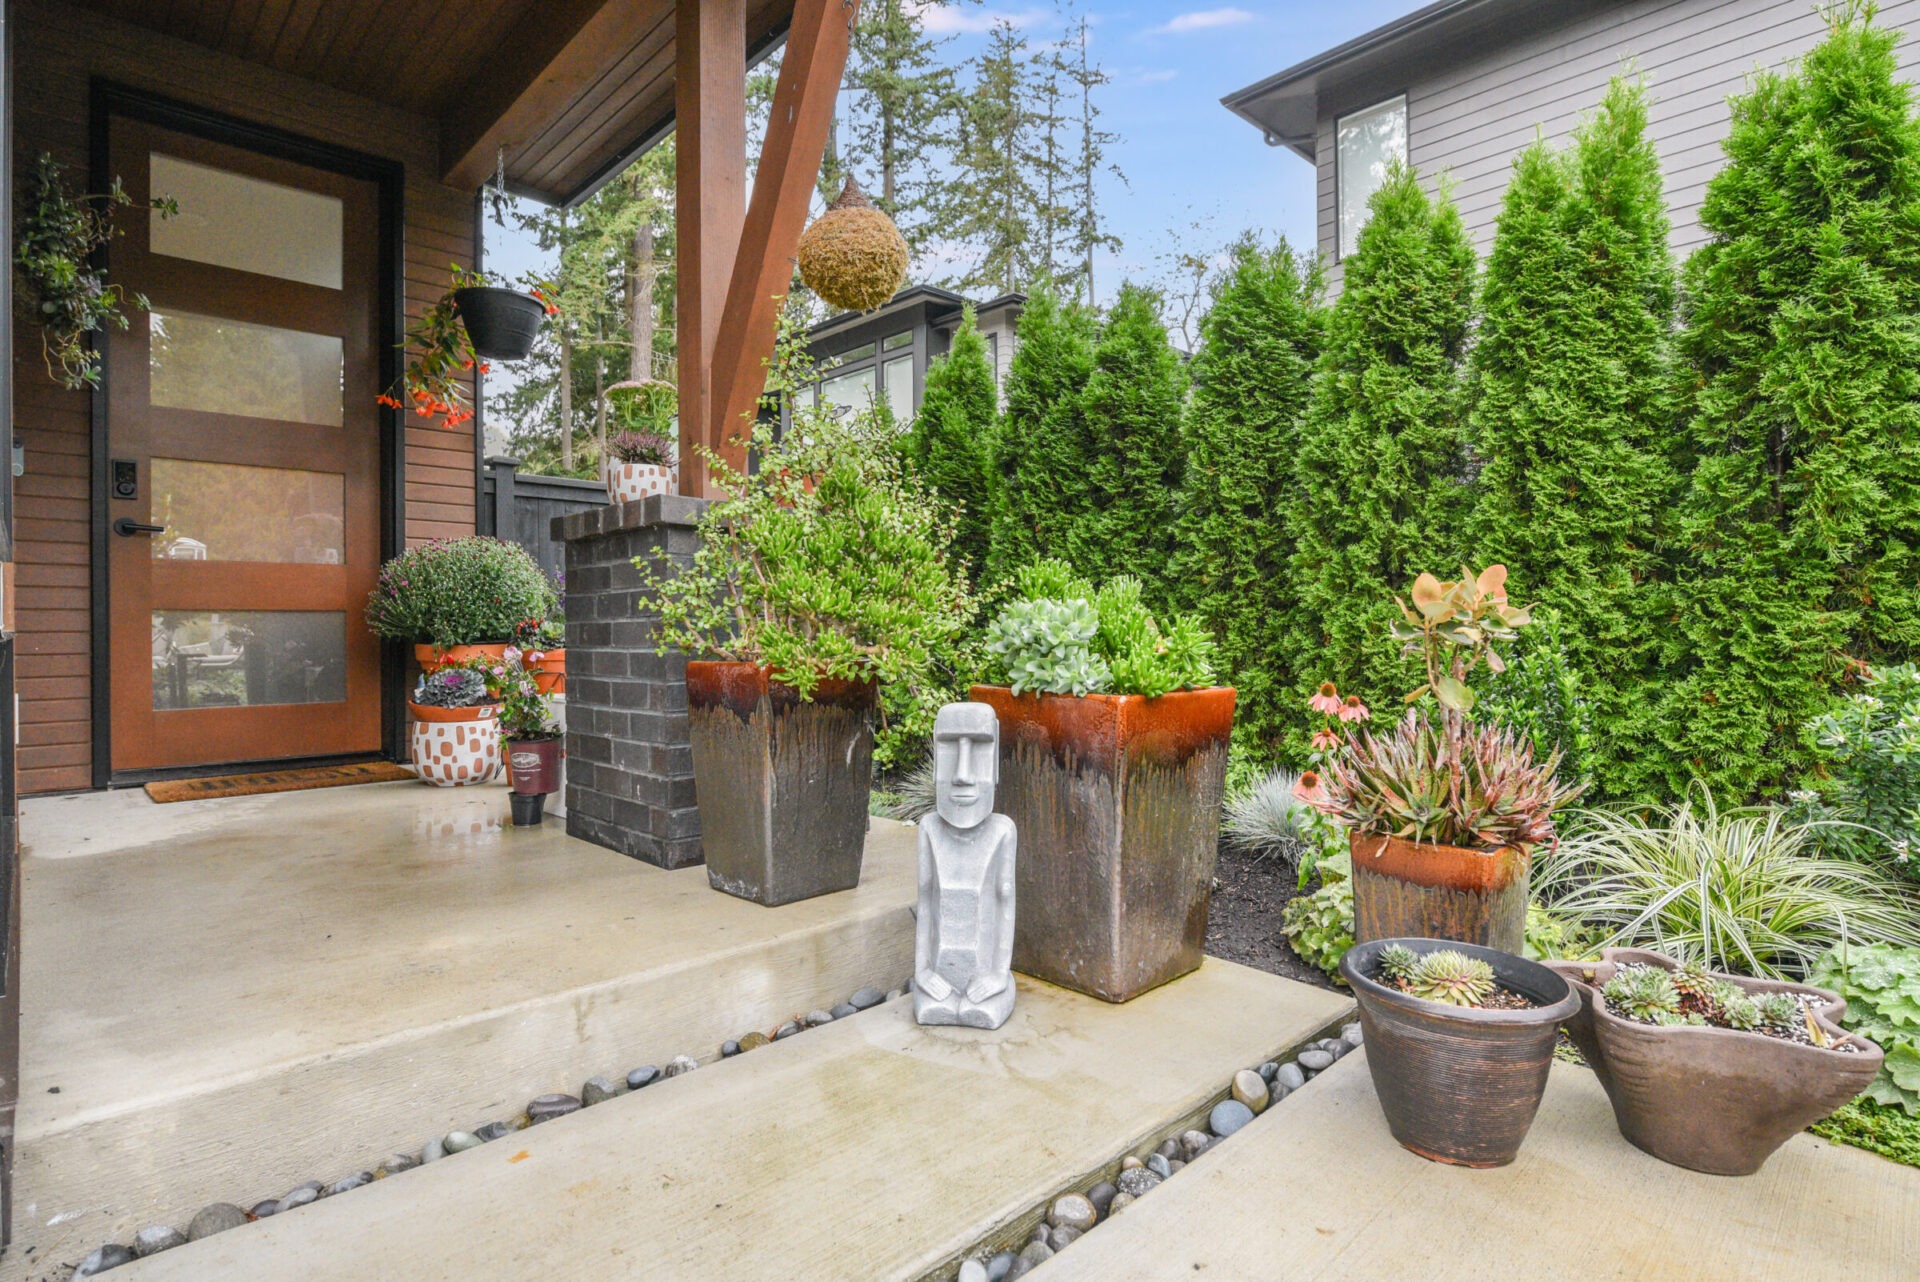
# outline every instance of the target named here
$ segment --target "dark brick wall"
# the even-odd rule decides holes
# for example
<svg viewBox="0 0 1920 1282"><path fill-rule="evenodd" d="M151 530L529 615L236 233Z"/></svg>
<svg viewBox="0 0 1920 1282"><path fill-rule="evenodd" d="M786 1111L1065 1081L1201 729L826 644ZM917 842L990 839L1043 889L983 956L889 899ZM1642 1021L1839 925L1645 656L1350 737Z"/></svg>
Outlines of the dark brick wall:
<svg viewBox="0 0 1920 1282"><path fill-rule="evenodd" d="M567 825L568 833L668 869L703 862L688 734L684 654L658 646L656 615L645 598L633 559L663 552L680 566L689 563L698 545L697 522L706 505L702 500L668 495L554 518L553 537L565 544L567 631Z"/></svg>

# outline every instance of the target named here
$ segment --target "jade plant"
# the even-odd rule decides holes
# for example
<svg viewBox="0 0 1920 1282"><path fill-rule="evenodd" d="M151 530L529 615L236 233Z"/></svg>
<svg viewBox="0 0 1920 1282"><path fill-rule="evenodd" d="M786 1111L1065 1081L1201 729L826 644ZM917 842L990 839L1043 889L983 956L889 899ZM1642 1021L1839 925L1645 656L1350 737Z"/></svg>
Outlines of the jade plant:
<svg viewBox="0 0 1920 1282"><path fill-rule="evenodd" d="M1075 695L1106 693L1155 697L1176 690L1204 687L1213 681L1213 641L1193 615L1170 616L1163 626L1146 606L1140 581L1130 576L1118 576L1097 591L1062 560L1045 559L1023 568L1017 575L1018 598L1008 603L986 630L985 648L1002 680L1017 694L1040 693Z"/></svg>

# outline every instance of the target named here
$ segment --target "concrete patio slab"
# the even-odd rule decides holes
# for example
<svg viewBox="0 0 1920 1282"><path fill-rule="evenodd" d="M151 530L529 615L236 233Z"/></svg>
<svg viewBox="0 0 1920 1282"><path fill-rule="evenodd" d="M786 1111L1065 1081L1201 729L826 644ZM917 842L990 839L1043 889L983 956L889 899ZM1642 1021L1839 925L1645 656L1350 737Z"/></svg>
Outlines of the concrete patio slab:
<svg viewBox="0 0 1920 1282"><path fill-rule="evenodd" d="M72 1258L156 1221L182 1226L204 1203L277 1197L305 1179L337 1179L437 1134L513 1114L537 1093L578 1090L583 1079L686 1053L711 1059L723 1040L841 1000L861 985L900 985L911 968L914 861L911 828L876 820L858 889L772 910L713 892L699 866L670 873L566 836L560 824L511 829L505 787L442 789L400 783L156 806L136 790L24 802L23 1076L18 1135L16 1242L0 1265L0 1280L24 1276L22 1259Z"/></svg>
<svg viewBox="0 0 1920 1282"><path fill-rule="evenodd" d="M1580 1067L1556 1063L1541 1111L1514 1165L1474 1172L1425 1161L1399 1148L1387 1130L1361 1053L1352 1055L1137 1204L1034 1272L1035 1282L1144 1282L1189 1277L1214 1282L1322 1282L1391 1279L1448 1282L1517 1278L1578 1282L1790 1282L1843 1277L1852 1282L1909 1282L1920 1274L1920 1171L1805 1134L1795 1137L1754 1177L1735 1179L1688 1172L1643 1154L1620 1137L1598 1079Z"/></svg>
<svg viewBox="0 0 1920 1282"><path fill-rule="evenodd" d="M724 1278L917 1279L1216 1095L1236 1069L1309 1037L1353 1008L1341 995L1211 959L1198 972L1119 1007L1022 978L1015 1015L1000 1031L916 1027L908 1002L895 1002L365 1188L128 1265L126 1282L372 1278L510 1280L576 1278L703 1282Z"/></svg>

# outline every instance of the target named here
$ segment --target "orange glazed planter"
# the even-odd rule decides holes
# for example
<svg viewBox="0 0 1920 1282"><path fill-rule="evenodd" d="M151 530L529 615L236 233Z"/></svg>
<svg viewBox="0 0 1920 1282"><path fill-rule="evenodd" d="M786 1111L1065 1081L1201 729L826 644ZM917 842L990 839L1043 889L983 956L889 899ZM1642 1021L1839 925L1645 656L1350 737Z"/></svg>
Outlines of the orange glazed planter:
<svg viewBox="0 0 1920 1282"><path fill-rule="evenodd" d="M1231 687L1174 692L1151 699L1135 695L1015 695L1005 687L975 686L969 697L994 707L1001 727L999 809L1014 819L1019 835L1016 881L1017 920L1013 967L1022 973L1112 1002L1122 1002L1197 968L1202 960L1235 695Z"/></svg>
<svg viewBox="0 0 1920 1282"><path fill-rule="evenodd" d="M1475 944L1521 956L1529 891L1530 857L1526 848L1514 846L1485 850L1359 834L1351 834L1356 943L1399 938L1432 938Z"/></svg>
<svg viewBox="0 0 1920 1282"><path fill-rule="evenodd" d="M536 687L542 695L564 695L566 691L566 652L564 648L556 648L551 650L539 651L539 659L529 662L523 660L524 667L532 676Z"/></svg>
<svg viewBox="0 0 1920 1282"><path fill-rule="evenodd" d="M484 658L503 661L508 647L507 643L463 645L442 647L427 643L415 644L415 658L423 671L430 673L443 666L468 662L475 659Z"/></svg>

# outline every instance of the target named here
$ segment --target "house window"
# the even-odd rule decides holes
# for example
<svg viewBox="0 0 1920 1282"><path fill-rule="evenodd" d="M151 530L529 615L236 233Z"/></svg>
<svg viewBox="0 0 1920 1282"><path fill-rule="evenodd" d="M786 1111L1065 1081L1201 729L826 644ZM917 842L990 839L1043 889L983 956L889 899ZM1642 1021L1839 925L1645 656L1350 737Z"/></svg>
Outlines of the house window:
<svg viewBox="0 0 1920 1282"><path fill-rule="evenodd" d="M1337 255L1342 259L1353 252L1360 232L1368 218L1368 200L1384 182L1390 163L1407 160L1406 99L1403 95L1338 119L1336 129Z"/></svg>
<svg viewBox="0 0 1920 1282"><path fill-rule="evenodd" d="M820 385L820 400L829 412L844 410L850 413L860 413L870 408L874 400L876 387L875 369L870 365L823 381Z"/></svg>
<svg viewBox="0 0 1920 1282"><path fill-rule="evenodd" d="M883 351L895 351L909 346L912 341L912 331L907 331L892 335L885 339L882 345Z"/></svg>
<svg viewBox="0 0 1920 1282"><path fill-rule="evenodd" d="M883 368L883 385L889 408L896 422L904 425L915 416L917 409L913 402L913 361L911 355L887 361Z"/></svg>

